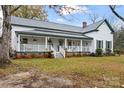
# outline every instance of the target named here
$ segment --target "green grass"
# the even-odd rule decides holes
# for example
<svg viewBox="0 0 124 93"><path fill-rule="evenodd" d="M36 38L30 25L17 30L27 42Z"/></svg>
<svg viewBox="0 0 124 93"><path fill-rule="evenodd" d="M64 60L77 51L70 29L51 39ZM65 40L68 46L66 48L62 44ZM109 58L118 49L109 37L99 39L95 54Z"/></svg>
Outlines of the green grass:
<svg viewBox="0 0 124 93"><path fill-rule="evenodd" d="M110 57L83 57L59 59L21 59L11 60L14 62L11 65L5 68L0 68L0 74L7 75L5 74L17 73L23 71L27 71L33 68L38 69L40 72L50 74L48 75L52 75L56 74L57 76L61 76L65 78L68 78L74 80L80 80L79 84L80 83L82 79L82 76L84 79L84 77L92 81L92 80L96 80L101 79L105 76L107 78L111 79L112 77L116 77L118 78L118 82L124 83L123 75L124 73L124 56L114 56ZM123 79L120 79L121 78Z"/></svg>

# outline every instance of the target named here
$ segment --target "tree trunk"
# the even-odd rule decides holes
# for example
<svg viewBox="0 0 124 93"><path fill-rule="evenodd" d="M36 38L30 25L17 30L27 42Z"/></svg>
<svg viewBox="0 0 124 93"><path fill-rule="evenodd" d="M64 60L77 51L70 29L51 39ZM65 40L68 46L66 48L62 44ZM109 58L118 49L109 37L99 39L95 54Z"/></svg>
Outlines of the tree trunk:
<svg viewBox="0 0 124 93"><path fill-rule="evenodd" d="M0 65L2 65L7 64L11 62L10 59L9 54L10 46L11 32L11 23L10 25L11 20L11 16L10 12L11 6L6 5L2 5L3 17L3 26L2 30L3 34L2 32L1 42L1 46L0 44L1 48L0 51L1 49L0 54Z"/></svg>

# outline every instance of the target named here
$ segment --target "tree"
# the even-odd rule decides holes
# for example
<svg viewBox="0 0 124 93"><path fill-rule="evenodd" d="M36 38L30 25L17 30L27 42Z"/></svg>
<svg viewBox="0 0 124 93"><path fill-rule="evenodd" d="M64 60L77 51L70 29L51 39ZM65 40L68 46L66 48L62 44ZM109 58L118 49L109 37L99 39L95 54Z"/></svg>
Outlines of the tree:
<svg viewBox="0 0 124 93"><path fill-rule="evenodd" d="M116 5L109 5L109 7L114 14L116 16L124 22L124 17L121 16L116 10Z"/></svg>
<svg viewBox="0 0 124 93"><path fill-rule="evenodd" d="M17 5L19 6L15 5L17 6L5 5L1 5L2 10L3 14L3 18L2 31L2 36L0 38L0 65L2 65L6 64L11 63L9 56L10 47L11 33L11 15L15 15L21 17L36 19L44 20L45 21L47 20L47 16L45 11L44 11L42 6L25 6Z"/></svg>
<svg viewBox="0 0 124 93"><path fill-rule="evenodd" d="M11 23L10 25L11 17L12 12L13 13L21 7L20 5L12 9L11 10L11 6L9 5L1 5L3 14L3 24L2 33L1 40L0 49L1 47L0 52L0 65L2 65L7 64L11 62L9 56L10 45L11 31Z"/></svg>
<svg viewBox="0 0 124 93"><path fill-rule="evenodd" d="M81 12L85 13L87 10L88 9L84 10L86 9L81 7L83 6L69 5L49 5L49 8L53 9L55 12L56 13L61 17L69 21L75 20L73 19L80 20L72 15L73 14L78 12L82 13ZM72 19L67 18L64 16L69 14L72 18Z"/></svg>
<svg viewBox="0 0 124 93"><path fill-rule="evenodd" d="M16 11L12 14L14 16L21 17L25 18L34 19L40 20L47 21L47 14L44 8L44 6L38 5L24 5L22 6ZM12 9L16 7L17 6L12 6Z"/></svg>
<svg viewBox="0 0 124 93"><path fill-rule="evenodd" d="M124 29L123 28L119 31L115 32L114 37L114 47L115 49L120 50L124 53Z"/></svg>
<svg viewBox="0 0 124 93"><path fill-rule="evenodd" d="M98 14L94 13L90 13L89 15L88 13L89 19L92 23L93 23L97 22L99 18L100 18Z"/></svg>

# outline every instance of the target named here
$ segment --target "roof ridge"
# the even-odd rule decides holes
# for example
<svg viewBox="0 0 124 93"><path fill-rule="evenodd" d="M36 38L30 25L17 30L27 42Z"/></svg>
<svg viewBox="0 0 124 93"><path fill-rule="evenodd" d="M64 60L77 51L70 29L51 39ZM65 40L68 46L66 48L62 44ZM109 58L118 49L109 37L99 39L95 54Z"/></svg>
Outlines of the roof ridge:
<svg viewBox="0 0 124 93"><path fill-rule="evenodd" d="M87 25L87 27L96 23L105 21L107 19L104 19L100 20L94 23Z"/></svg>

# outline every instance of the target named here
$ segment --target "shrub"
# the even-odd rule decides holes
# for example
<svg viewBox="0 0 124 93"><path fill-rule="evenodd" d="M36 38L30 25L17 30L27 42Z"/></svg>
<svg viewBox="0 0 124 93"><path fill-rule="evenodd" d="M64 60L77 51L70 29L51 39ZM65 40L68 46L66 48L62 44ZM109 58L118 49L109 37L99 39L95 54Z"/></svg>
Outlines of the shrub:
<svg viewBox="0 0 124 93"><path fill-rule="evenodd" d="M111 51L112 53L111 49L106 49L106 55L111 55Z"/></svg>
<svg viewBox="0 0 124 93"><path fill-rule="evenodd" d="M97 49L96 50L96 56L102 56L103 52L103 50L99 48Z"/></svg>
<svg viewBox="0 0 124 93"><path fill-rule="evenodd" d="M115 49L117 50L114 50L115 54L118 54L120 56L121 51L119 49Z"/></svg>
<svg viewBox="0 0 124 93"><path fill-rule="evenodd" d="M88 54L91 56L96 56L96 54L92 52L93 53Z"/></svg>
<svg viewBox="0 0 124 93"><path fill-rule="evenodd" d="M111 53L111 56L115 56L115 53Z"/></svg>

